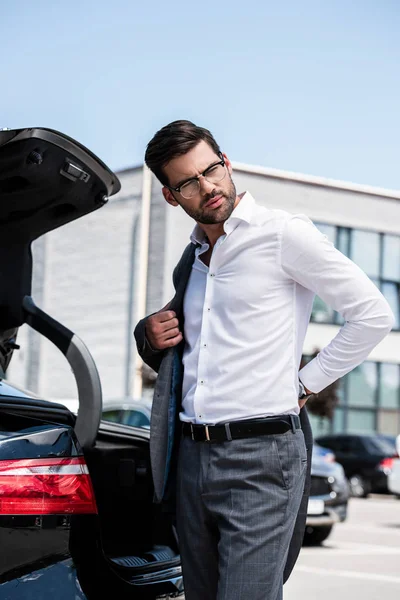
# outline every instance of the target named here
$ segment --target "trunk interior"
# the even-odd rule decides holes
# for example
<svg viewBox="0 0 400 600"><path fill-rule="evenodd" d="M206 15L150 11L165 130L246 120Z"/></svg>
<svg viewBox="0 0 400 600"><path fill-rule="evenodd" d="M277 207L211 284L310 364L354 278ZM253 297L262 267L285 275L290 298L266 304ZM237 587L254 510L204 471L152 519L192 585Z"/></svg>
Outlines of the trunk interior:
<svg viewBox="0 0 400 600"><path fill-rule="evenodd" d="M160 510L160 506L153 503L153 490L151 476L148 439L135 439L128 433L118 434L100 431L95 447L85 453L97 500L99 513L103 551L119 569L131 567L149 567L157 562L174 561L178 553L173 529L169 520ZM120 429L126 430L127 426Z"/></svg>
<svg viewBox="0 0 400 600"><path fill-rule="evenodd" d="M155 598L151 591L144 589L149 586L160 593L168 592L179 595L179 585L176 590L170 582L174 575L181 576L180 559L175 530L171 517L163 512L160 505L153 504L153 490L150 465L148 433L121 425L102 423L94 448L85 451L85 455L94 488L99 515L99 522L101 546L100 552L102 556L97 562L100 566L104 559L112 575L105 580L102 585L109 583L115 591L115 576L130 586L134 586L151 595L143 597Z"/></svg>

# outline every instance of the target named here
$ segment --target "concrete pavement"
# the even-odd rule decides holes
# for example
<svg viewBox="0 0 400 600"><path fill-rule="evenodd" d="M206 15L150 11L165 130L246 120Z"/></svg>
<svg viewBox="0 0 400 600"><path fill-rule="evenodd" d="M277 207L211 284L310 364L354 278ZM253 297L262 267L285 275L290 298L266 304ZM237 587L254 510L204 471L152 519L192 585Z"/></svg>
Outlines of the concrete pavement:
<svg viewBox="0 0 400 600"><path fill-rule="evenodd" d="M346 522L335 527L333 532L320 548L303 548L294 571L289 581L284 587L284 600L398 600L400 596L400 501L388 496L374 496L367 499L350 499L349 514Z"/></svg>

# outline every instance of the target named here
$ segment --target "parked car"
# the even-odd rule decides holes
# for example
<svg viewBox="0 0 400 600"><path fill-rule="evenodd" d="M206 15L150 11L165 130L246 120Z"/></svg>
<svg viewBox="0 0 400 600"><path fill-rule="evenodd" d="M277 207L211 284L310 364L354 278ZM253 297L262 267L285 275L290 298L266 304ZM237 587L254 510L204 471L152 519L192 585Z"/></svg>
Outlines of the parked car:
<svg viewBox="0 0 400 600"><path fill-rule="evenodd" d="M400 500L400 459L393 459L392 469L388 475L388 486L389 492L395 495Z"/></svg>
<svg viewBox="0 0 400 600"><path fill-rule="evenodd" d="M318 437L316 441L322 446L330 449L334 452L336 459L343 467L350 486L351 494L356 497L366 497L372 492L388 492L388 475L391 471L393 464L393 460L397 455L394 436L375 434L335 434Z"/></svg>
<svg viewBox="0 0 400 600"><path fill-rule="evenodd" d="M347 511L349 495L349 487L342 466L335 462L335 457L332 452L314 443L312 456L311 477L311 486L304 540L304 545L319 545L331 534L334 524L345 520L347 516Z"/></svg>
<svg viewBox="0 0 400 600"><path fill-rule="evenodd" d="M87 348L76 335L38 308L31 297L32 241L47 232L102 207L120 187L117 177L92 153L71 138L49 129L0 130L0 375L0 542L0 598L7 600L72 600L90 600L113 597L124 600L153 600L161 596L177 597L183 590L180 559L173 525L152 501L153 495L149 455L149 430L102 421L101 386L96 366ZM27 324L56 345L68 361L76 380L79 398L77 416L59 403L47 401L13 386L3 378L13 354L19 347L17 341L18 327Z"/></svg>
<svg viewBox="0 0 400 600"><path fill-rule="evenodd" d="M391 471L388 476L388 485L389 491L393 494L400 500L400 458L395 460L394 458ZM395 442L397 454L400 456L400 434L396 438Z"/></svg>
<svg viewBox="0 0 400 600"><path fill-rule="evenodd" d="M101 419L104 421L119 423L133 427L137 427L146 429L150 429L151 408L151 404L143 399L135 400L129 397L123 398L108 398L103 400L102 413ZM77 415L79 406L79 401L75 399L52 399L52 402L62 405L69 409L73 414Z"/></svg>
<svg viewBox="0 0 400 600"><path fill-rule="evenodd" d="M109 421L135 427L150 429L151 405L146 404L141 400L135 401L128 398L120 400L114 400L105 402L103 406L102 420Z"/></svg>

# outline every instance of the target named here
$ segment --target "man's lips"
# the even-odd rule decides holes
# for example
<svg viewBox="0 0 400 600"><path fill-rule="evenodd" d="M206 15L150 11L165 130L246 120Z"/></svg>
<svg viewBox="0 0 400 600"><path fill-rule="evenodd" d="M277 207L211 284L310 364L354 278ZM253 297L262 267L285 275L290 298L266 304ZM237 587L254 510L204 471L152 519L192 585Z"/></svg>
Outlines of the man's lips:
<svg viewBox="0 0 400 600"><path fill-rule="evenodd" d="M207 208L216 208L220 206L222 204L224 197L223 195L219 195L212 198L206 203L204 207Z"/></svg>

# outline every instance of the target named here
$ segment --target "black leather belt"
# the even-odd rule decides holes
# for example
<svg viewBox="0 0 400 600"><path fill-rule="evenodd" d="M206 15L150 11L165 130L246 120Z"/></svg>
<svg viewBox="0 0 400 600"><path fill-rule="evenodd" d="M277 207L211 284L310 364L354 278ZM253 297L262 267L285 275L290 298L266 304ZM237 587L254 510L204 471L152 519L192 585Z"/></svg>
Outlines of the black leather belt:
<svg viewBox="0 0 400 600"><path fill-rule="evenodd" d="M183 423L182 428L183 435L191 437L194 441L221 442L236 439L271 434L281 434L286 432L291 428L293 432L301 428L300 419L297 415L280 415L275 417L267 417L263 419L258 419L232 422L218 425L203 425L199 424Z"/></svg>

